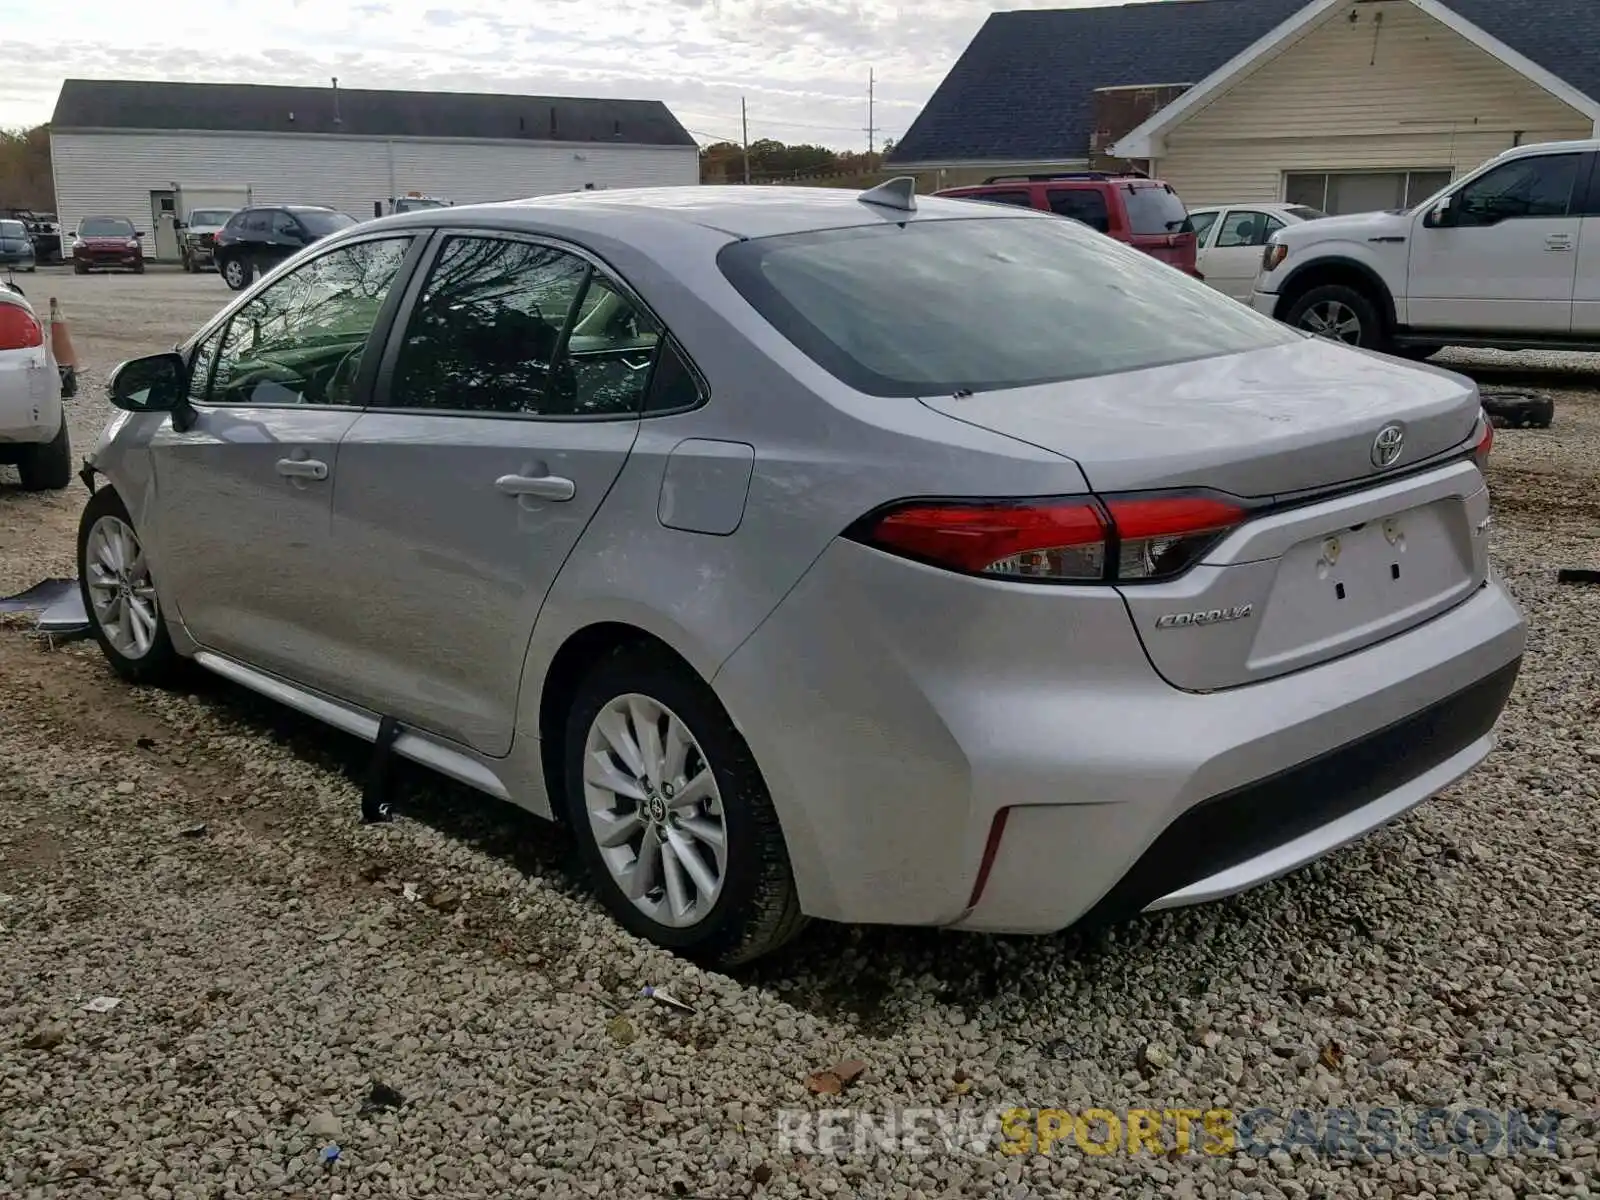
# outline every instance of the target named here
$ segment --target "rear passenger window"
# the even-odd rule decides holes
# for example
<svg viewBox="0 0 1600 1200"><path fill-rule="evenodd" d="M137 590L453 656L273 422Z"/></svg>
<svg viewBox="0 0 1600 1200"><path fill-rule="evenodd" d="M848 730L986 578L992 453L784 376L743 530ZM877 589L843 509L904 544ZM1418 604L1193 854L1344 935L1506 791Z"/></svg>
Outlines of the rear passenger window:
<svg viewBox="0 0 1600 1200"><path fill-rule="evenodd" d="M692 407L701 398L694 378L671 349L658 322L622 286L578 256L556 248L508 238L459 236L446 240L407 325L384 407L535 417L622 417Z"/></svg>
<svg viewBox="0 0 1600 1200"><path fill-rule="evenodd" d="M451 237L445 242L409 321L392 380L388 405L395 407L517 415L544 415L558 408L561 390L555 379L555 365L562 338L585 287L589 264L576 256L539 244L497 238Z"/></svg>
<svg viewBox="0 0 1600 1200"><path fill-rule="evenodd" d="M1108 209L1103 193L1097 189L1053 189L1048 192L1049 204L1052 212L1081 222L1103 233L1109 232L1110 225Z"/></svg>

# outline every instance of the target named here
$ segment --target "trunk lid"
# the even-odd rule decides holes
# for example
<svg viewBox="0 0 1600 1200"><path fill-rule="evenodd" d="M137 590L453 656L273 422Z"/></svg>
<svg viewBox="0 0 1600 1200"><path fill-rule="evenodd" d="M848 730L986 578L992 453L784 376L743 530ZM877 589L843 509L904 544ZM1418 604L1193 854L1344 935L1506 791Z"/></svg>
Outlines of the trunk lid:
<svg viewBox="0 0 1600 1200"><path fill-rule="evenodd" d="M1061 454L1076 461L1097 493L1175 487L1210 487L1251 499L1288 495L1385 476L1455 449L1472 436L1481 406L1475 383L1459 375L1309 338L1278 347L1109 376L957 397L924 398L924 404L942 414ZM1398 423L1403 435L1400 458L1383 468L1374 465L1374 443L1381 429Z"/></svg>
<svg viewBox="0 0 1600 1200"><path fill-rule="evenodd" d="M923 402L936 411L1057 452L1075 461L1096 493L1206 487L1259 502L1262 510L1212 546L1190 570L1168 583L1120 585L1129 613L1154 668L1177 688L1204 692L1248 684L1346 655L1421 624L1469 597L1486 579L1488 495L1478 466L1451 454L1469 448L1479 427L1480 402L1475 384L1463 377L1309 339L1286 347L1091 380ZM1379 431L1392 425L1404 434L1399 458L1383 468L1374 463ZM1407 472L1433 459L1438 469ZM1326 499L1305 495L1336 488Z"/></svg>

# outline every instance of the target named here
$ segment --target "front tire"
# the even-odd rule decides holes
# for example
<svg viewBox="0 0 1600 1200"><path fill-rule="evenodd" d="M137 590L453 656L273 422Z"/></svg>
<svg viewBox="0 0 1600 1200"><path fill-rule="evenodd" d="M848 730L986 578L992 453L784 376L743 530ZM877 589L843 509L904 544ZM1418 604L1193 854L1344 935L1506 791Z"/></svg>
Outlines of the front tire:
<svg viewBox="0 0 1600 1200"><path fill-rule="evenodd" d="M224 281L231 290L241 291L249 286L253 274L251 262L242 255L233 255L222 261L219 269Z"/></svg>
<svg viewBox="0 0 1600 1200"><path fill-rule="evenodd" d="M621 646L599 662L577 688L564 733L566 810L599 898L620 924L636 935L709 964L727 968L769 954L796 935L805 923L776 813L754 757L709 687L669 652L646 644Z"/></svg>
<svg viewBox="0 0 1600 1200"><path fill-rule="evenodd" d="M60 428L51 441L24 447L17 463L22 486L27 491L59 490L68 486L71 479L71 458L70 437L66 413L63 409Z"/></svg>
<svg viewBox="0 0 1600 1200"><path fill-rule="evenodd" d="M1293 302L1285 318L1287 324L1327 339L1347 345L1379 350L1386 349L1387 337L1378 308L1365 293L1341 284L1330 284L1311 288Z"/></svg>
<svg viewBox="0 0 1600 1200"><path fill-rule="evenodd" d="M113 488L104 486L92 495L80 519L78 542L78 571L81 596L93 635L115 673L130 684L162 686L177 682L183 665L172 644L141 543L124 504Z"/></svg>

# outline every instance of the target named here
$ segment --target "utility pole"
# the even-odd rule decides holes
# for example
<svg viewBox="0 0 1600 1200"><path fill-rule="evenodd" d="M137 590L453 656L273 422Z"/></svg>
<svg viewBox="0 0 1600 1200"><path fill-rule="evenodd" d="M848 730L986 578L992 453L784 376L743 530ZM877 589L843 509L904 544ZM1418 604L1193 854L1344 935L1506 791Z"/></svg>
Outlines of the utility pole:
<svg viewBox="0 0 1600 1200"><path fill-rule="evenodd" d="M873 68L869 68L869 123L866 129L869 138L868 153L869 159L875 152L875 76Z"/></svg>
<svg viewBox="0 0 1600 1200"><path fill-rule="evenodd" d="M743 144L743 169L744 183L749 186L750 180L748 124L747 111L745 98L741 97L742 140Z"/></svg>

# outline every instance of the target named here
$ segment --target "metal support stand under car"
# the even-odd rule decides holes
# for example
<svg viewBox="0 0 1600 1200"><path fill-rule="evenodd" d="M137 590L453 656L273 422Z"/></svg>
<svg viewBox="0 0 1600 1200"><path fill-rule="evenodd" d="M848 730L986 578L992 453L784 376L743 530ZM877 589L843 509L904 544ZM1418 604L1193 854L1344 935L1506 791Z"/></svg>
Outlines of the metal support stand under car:
<svg viewBox="0 0 1600 1200"><path fill-rule="evenodd" d="M393 745L402 732L400 724L392 717L385 716L380 720L362 798L361 819L362 824L380 823L390 820L390 805L388 799L392 787L393 765Z"/></svg>

